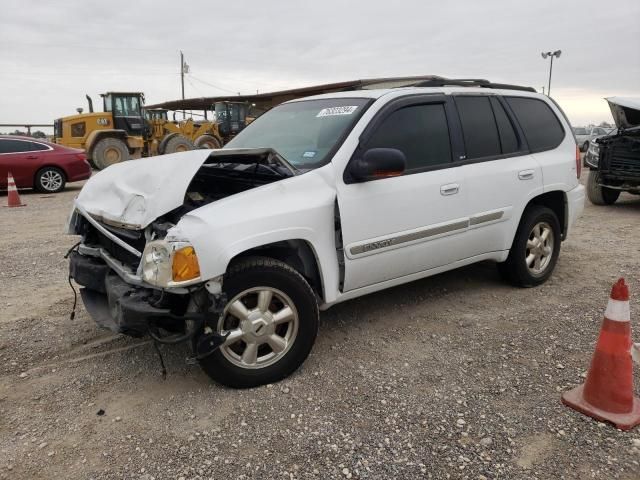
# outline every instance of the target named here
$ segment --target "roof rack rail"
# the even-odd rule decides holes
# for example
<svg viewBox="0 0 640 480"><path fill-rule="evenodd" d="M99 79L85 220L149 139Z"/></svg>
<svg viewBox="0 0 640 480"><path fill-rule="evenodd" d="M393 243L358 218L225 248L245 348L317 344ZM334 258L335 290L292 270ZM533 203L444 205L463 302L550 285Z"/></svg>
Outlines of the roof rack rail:
<svg viewBox="0 0 640 480"><path fill-rule="evenodd" d="M436 78L418 82L412 86L417 87L434 87L455 86L478 87L497 89L517 90L521 91L536 92L536 91L533 87L529 87L516 85L493 83L485 79L457 79Z"/></svg>

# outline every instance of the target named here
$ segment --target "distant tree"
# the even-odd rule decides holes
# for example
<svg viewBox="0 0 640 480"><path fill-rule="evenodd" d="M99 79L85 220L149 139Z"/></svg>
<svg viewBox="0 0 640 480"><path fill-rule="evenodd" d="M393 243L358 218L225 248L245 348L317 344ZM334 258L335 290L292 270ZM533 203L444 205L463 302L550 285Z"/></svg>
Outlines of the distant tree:
<svg viewBox="0 0 640 480"><path fill-rule="evenodd" d="M607 128L611 128L614 126L609 123L605 121L603 121L598 126L600 127Z"/></svg>
<svg viewBox="0 0 640 480"><path fill-rule="evenodd" d="M16 129L15 131L9 134L10 135L22 136L26 136L27 134L27 133Z"/></svg>
<svg viewBox="0 0 640 480"><path fill-rule="evenodd" d="M47 135L43 132L39 130L32 132L32 137L35 138L46 139L47 137Z"/></svg>

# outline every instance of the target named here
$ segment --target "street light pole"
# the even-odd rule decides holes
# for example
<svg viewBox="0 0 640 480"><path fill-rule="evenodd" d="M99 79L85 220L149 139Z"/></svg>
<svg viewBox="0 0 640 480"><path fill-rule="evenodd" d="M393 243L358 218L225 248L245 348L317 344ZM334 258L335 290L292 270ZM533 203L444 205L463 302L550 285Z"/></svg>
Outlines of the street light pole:
<svg viewBox="0 0 640 480"><path fill-rule="evenodd" d="M541 55L543 59L550 57L550 66L548 83L547 92L547 96L550 96L550 90L552 74L553 62L554 57L558 57L559 58L561 54L561 50L555 50L557 51L542 52Z"/></svg>

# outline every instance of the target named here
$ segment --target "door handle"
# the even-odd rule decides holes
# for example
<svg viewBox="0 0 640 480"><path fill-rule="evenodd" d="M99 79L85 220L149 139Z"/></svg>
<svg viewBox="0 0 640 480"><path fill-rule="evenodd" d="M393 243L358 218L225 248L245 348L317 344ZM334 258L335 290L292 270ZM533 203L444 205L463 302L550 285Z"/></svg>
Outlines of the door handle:
<svg viewBox="0 0 640 480"><path fill-rule="evenodd" d="M518 173L518 178L521 180L529 180L534 178L534 174L535 174L534 170L523 170Z"/></svg>
<svg viewBox="0 0 640 480"><path fill-rule="evenodd" d="M445 196L457 194L459 191L459 185L457 184L448 184L440 187L440 191L441 195Z"/></svg>
<svg viewBox="0 0 640 480"><path fill-rule="evenodd" d="M25 157L27 158L25 159L36 159L39 157L34 155L29 155Z"/></svg>

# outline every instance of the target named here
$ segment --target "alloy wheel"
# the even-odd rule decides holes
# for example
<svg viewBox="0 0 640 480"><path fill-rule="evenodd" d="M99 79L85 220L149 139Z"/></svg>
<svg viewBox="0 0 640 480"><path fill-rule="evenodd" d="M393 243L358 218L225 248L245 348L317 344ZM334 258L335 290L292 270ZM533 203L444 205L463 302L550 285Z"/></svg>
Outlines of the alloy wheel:
<svg viewBox="0 0 640 480"><path fill-rule="evenodd" d="M554 250L554 233L548 222L539 222L534 226L529 235L526 247L525 260L530 273L535 276L540 276L544 274L551 261Z"/></svg>
<svg viewBox="0 0 640 480"><path fill-rule="evenodd" d="M286 294L279 290L269 287L258 287L244 290L229 301L218 324L218 331L222 334L228 334L226 341L220 348L221 353L233 364L241 368L250 369L264 368L277 362L288 352L295 341L299 326L299 316L294 304Z"/></svg>
<svg viewBox="0 0 640 480"><path fill-rule="evenodd" d="M62 185L64 180L62 176L59 172L52 170L47 170L41 175L40 180L41 185L45 190L50 191L55 191L59 189Z"/></svg>

